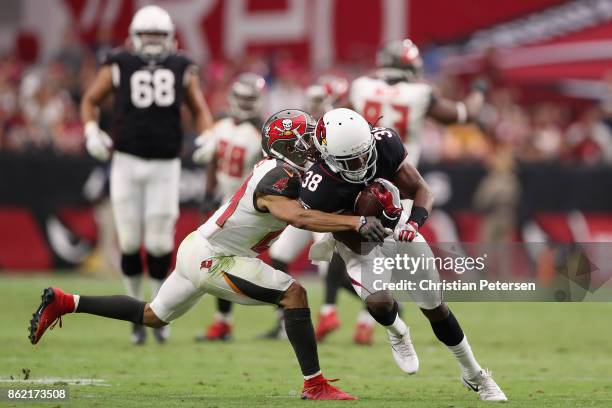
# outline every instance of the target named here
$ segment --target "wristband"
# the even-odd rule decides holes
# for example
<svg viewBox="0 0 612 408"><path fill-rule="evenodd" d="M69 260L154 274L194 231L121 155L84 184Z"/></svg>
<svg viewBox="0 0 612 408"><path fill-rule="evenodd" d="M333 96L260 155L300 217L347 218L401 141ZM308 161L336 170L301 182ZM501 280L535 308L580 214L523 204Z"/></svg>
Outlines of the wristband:
<svg viewBox="0 0 612 408"><path fill-rule="evenodd" d="M429 215L427 210L423 207L422 207L417 206L413 207L409 218L408 221L412 221L416 223L419 227L422 227L428 218Z"/></svg>

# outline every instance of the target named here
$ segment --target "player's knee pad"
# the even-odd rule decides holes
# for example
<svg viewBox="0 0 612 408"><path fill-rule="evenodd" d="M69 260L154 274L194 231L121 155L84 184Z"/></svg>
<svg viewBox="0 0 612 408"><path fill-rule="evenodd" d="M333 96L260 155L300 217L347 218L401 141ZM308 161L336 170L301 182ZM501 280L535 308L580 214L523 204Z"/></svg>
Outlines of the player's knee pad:
<svg viewBox="0 0 612 408"><path fill-rule="evenodd" d="M366 300L367 309L372 317L381 325L386 326L393 324L398 314L398 304L392 297L389 291L380 291L369 296Z"/></svg>
<svg viewBox="0 0 612 408"><path fill-rule="evenodd" d="M172 253L168 253L164 255L157 256L147 253L147 263L149 275L152 278L160 280L164 279L169 271L172 257Z"/></svg>
<svg viewBox="0 0 612 408"><path fill-rule="evenodd" d="M121 260L121 268L124 275L129 276L137 276L142 274L142 263L140 251L138 251L132 254L128 254L122 253Z"/></svg>
<svg viewBox="0 0 612 408"><path fill-rule="evenodd" d="M145 225L145 246L147 253L148 253L154 256L161 256L172 252L174 245L174 231L176 218L169 216L155 216L146 220Z"/></svg>

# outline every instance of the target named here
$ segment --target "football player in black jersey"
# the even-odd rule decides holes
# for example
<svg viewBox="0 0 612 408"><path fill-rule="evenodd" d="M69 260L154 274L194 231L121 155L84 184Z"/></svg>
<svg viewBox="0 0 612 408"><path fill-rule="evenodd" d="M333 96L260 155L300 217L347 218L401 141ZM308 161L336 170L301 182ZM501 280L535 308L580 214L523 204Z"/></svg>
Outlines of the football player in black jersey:
<svg viewBox="0 0 612 408"><path fill-rule="evenodd" d="M372 317L387 329L394 359L403 372L413 374L418 370L419 362L411 340L409 330L398 314L398 305L389 291L376 289L370 279L372 271L362 269L372 257L392 257L400 251L411 257L424 256L434 258L432 252L418 231L427 219L433 203L433 197L426 183L416 169L406 159L406 150L398 134L390 128L374 128L357 112L347 109L336 109L327 113L318 121L314 143L321 156L304 174L300 191L300 200L305 207L334 213L352 210L358 194L369 181L378 181L384 185L388 193L381 197L386 207L381 217L387 221L386 227L394 228L393 238L397 241L415 243L408 245L396 245L392 238L387 238L382 246L376 247L368 254L357 253L348 243L346 235L338 238L335 247L347 266L347 272L356 291L364 301ZM408 293L430 322L435 335L453 353L461 368L461 380L465 386L479 393L481 401L506 401L506 397L487 370L482 369L475 358L460 325L449 308L442 300L442 292L433 290L415 290ZM316 260L330 259L334 247L323 242L311 248L311 259ZM439 281L439 274L434 264L416 271L414 275L417 280ZM399 195L414 200L410 215L403 213Z"/></svg>
<svg viewBox="0 0 612 408"><path fill-rule="evenodd" d="M169 269L174 245L174 226L179 213L179 182L181 166L179 157L183 136L180 111L183 103L187 104L193 116L197 132L204 132L211 124L212 120L200 88L197 66L188 58L177 52L172 20L166 11L156 6L145 6L136 13L131 23L129 43L125 48L115 50L107 57L81 102L81 118L85 128L86 146L89 154L104 162L112 156L110 181L111 199L122 256L121 265L128 294L138 299L142 298L141 281L143 270L140 249L144 239L152 296L156 295ZM99 104L111 93L113 97L113 113L110 136L98 127L96 110ZM132 340L135 344L143 344L146 333L143 326L133 325ZM168 330L160 327L153 332L159 343L167 340Z"/></svg>

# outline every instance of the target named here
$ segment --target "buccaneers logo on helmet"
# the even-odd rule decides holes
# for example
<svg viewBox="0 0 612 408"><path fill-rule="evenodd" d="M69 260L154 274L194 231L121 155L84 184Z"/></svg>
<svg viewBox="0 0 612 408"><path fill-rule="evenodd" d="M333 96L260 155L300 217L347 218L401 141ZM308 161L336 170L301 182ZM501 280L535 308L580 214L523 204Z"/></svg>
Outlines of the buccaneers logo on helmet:
<svg viewBox="0 0 612 408"><path fill-rule="evenodd" d="M294 109L288 109L276 113L267 120L263 128L262 148L267 155L281 159L296 167L300 168L308 158L311 153L312 147L312 137L314 132L315 124L314 119L307 113L303 111Z"/></svg>

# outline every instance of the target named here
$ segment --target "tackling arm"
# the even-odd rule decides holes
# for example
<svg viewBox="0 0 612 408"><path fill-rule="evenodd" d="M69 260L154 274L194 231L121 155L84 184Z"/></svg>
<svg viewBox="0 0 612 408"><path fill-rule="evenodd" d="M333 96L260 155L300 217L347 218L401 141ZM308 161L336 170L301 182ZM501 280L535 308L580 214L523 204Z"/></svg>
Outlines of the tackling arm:
<svg viewBox="0 0 612 408"><path fill-rule="evenodd" d="M330 232L355 231L368 240L379 242L383 241L387 234L381 222L375 217L366 217L331 214L316 210L306 209L301 206L298 201L284 196L270 195L261 195L257 197L257 207L262 210L267 210L275 217L297 228L318 232Z"/></svg>

